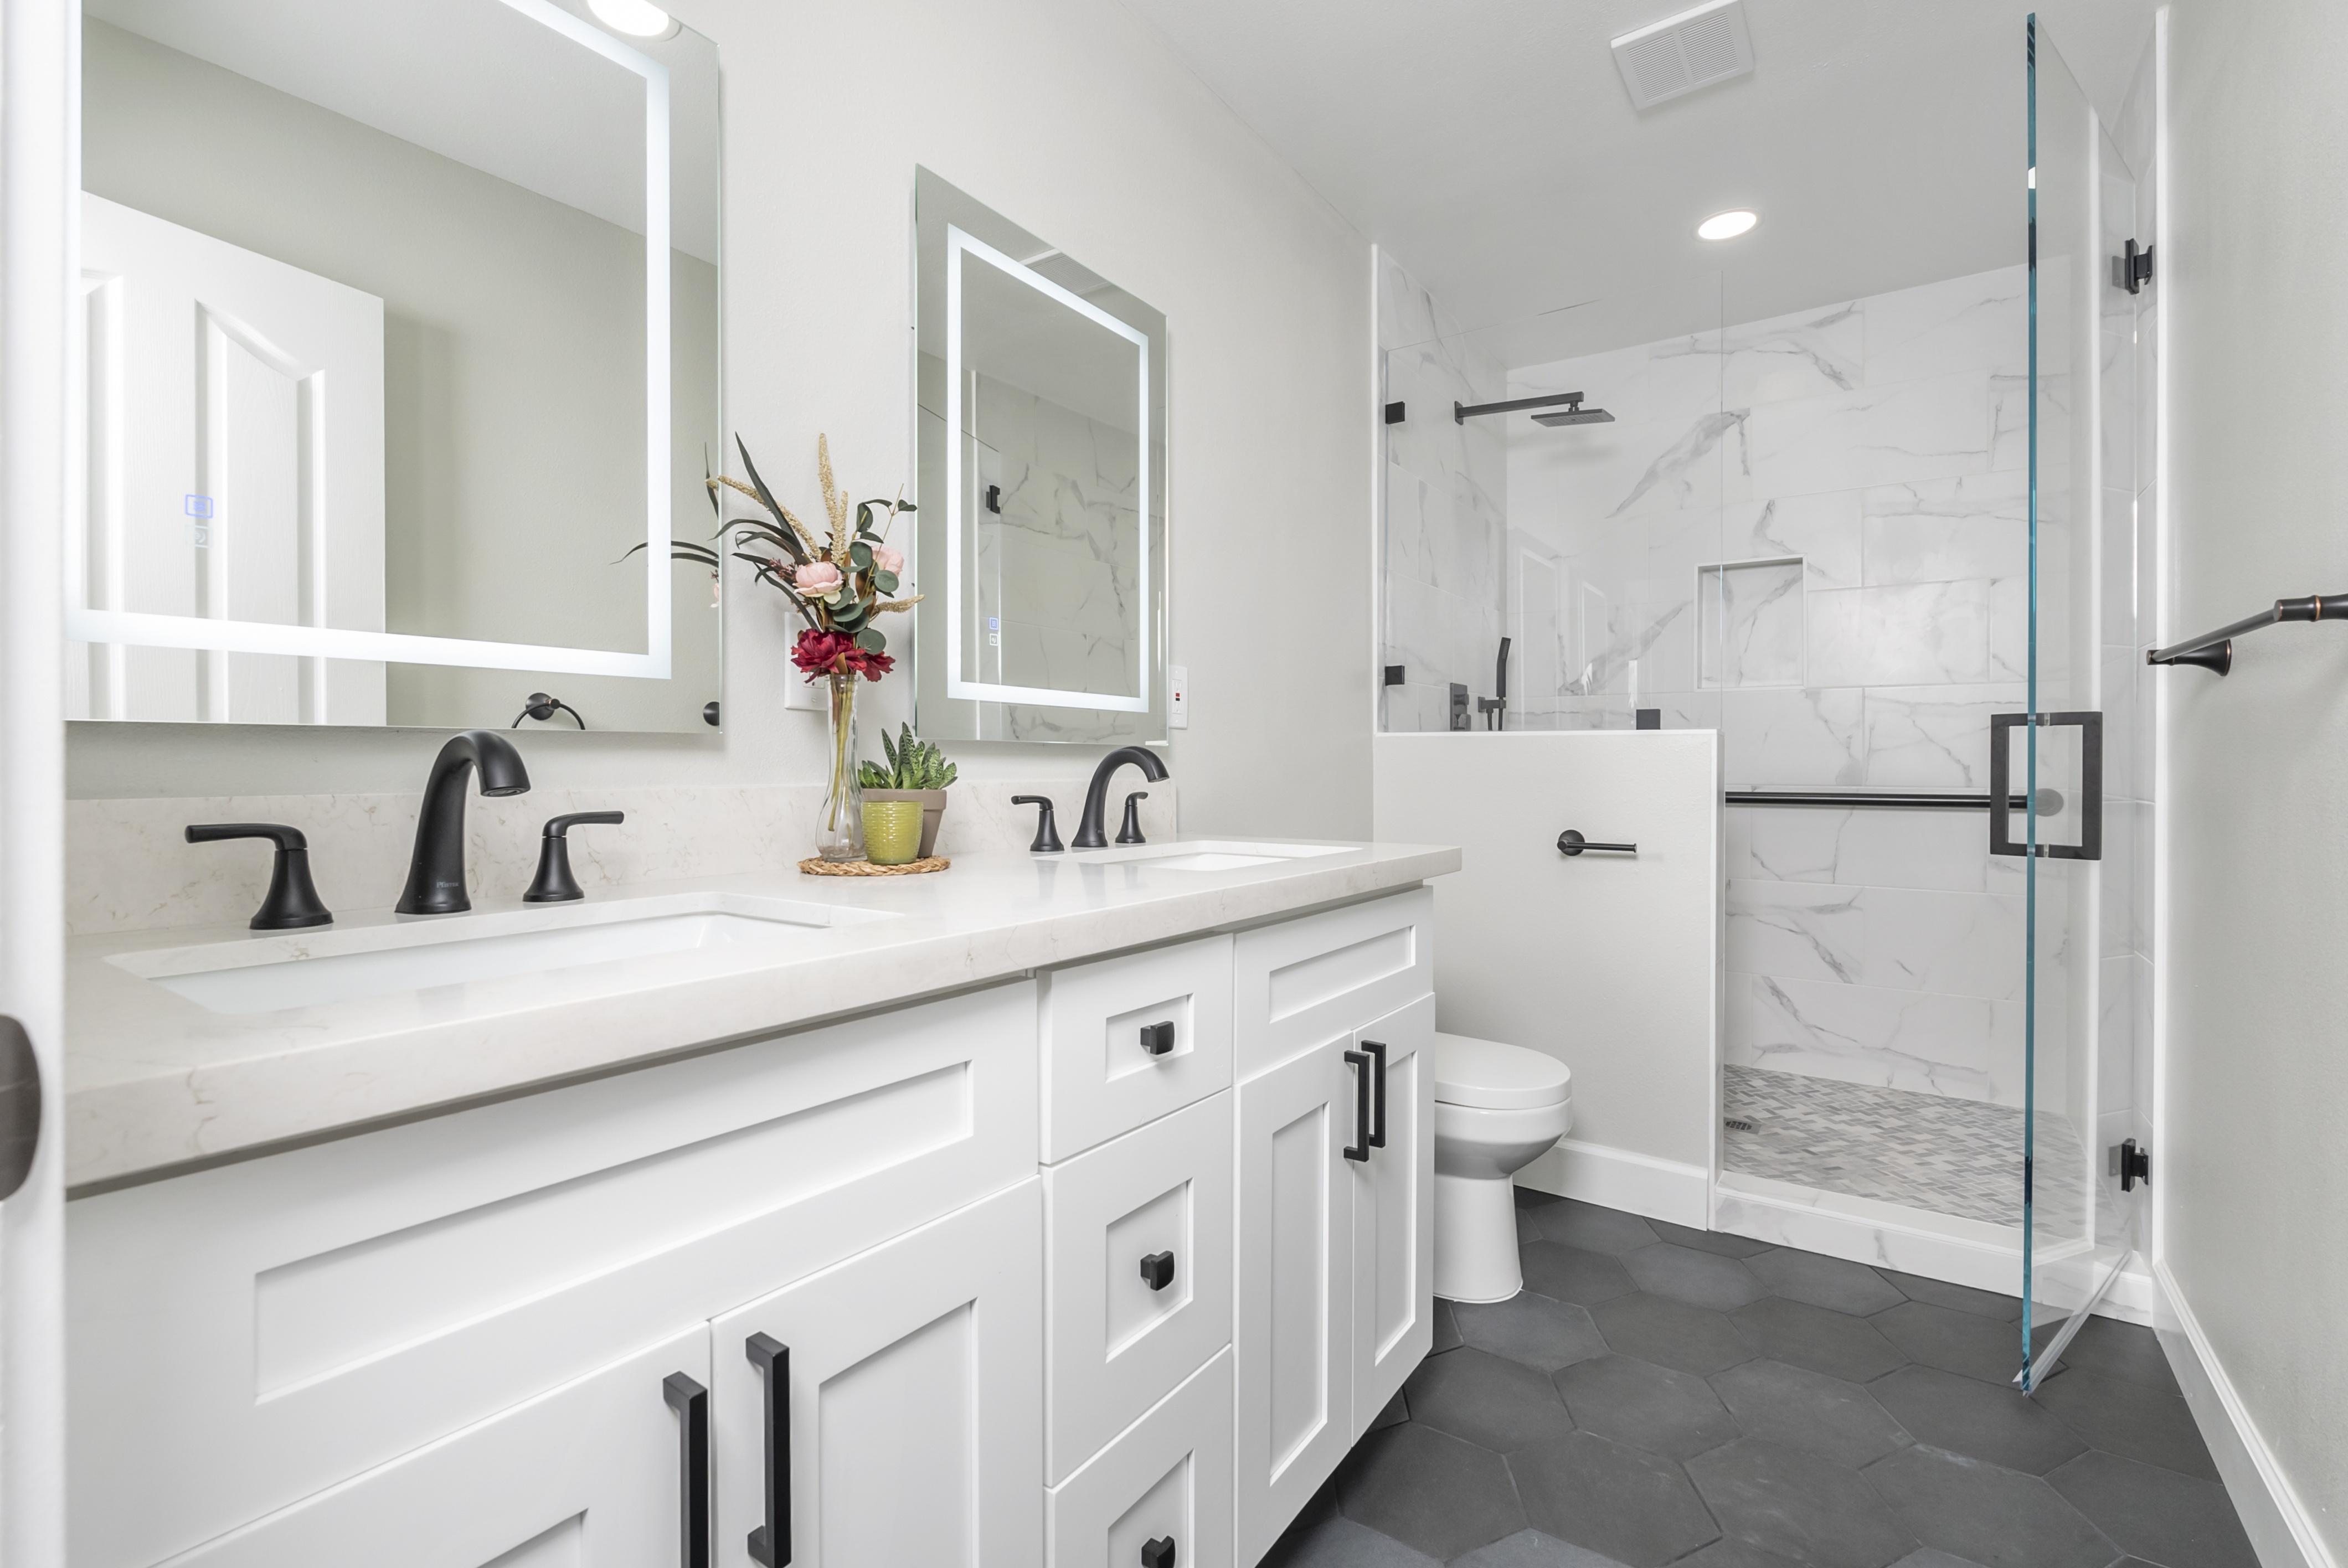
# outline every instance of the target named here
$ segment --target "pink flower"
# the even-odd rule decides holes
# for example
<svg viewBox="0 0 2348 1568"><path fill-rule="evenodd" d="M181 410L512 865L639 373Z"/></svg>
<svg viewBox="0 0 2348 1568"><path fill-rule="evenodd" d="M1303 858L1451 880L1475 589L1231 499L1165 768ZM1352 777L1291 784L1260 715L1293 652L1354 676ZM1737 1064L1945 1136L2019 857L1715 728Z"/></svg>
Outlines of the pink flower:
<svg viewBox="0 0 2348 1568"><path fill-rule="evenodd" d="M888 572L893 575L901 573L905 559L901 551L886 546L875 546L871 551L874 566L879 570Z"/></svg>
<svg viewBox="0 0 2348 1568"><path fill-rule="evenodd" d="M841 586L842 577L839 568L829 561L820 560L796 567L793 576L794 585L803 596L821 598L829 596Z"/></svg>

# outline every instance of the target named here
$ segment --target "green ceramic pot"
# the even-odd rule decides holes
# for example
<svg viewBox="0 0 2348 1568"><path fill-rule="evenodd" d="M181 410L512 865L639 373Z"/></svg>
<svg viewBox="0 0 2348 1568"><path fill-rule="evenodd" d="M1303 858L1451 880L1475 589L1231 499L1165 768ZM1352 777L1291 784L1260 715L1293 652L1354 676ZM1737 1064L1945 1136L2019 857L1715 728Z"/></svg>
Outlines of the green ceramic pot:
<svg viewBox="0 0 2348 1568"><path fill-rule="evenodd" d="M904 865L920 857L922 832L922 806L919 801L891 800L882 802L868 799L861 804L866 856L874 865Z"/></svg>

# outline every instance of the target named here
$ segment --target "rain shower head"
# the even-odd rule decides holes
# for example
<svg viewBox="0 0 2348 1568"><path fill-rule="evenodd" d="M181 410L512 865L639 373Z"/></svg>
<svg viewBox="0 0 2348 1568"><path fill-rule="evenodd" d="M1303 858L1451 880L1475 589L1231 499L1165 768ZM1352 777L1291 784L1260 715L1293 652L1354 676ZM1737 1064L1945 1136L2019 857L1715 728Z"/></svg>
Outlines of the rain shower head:
<svg viewBox="0 0 2348 1568"><path fill-rule="evenodd" d="M1613 415L1602 409L1582 409L1585 393L1574 392L1475 405L1466 405L1454 402L1455 422L1463 423L1468 416L1539 409L1552 409L1556 412L1532 414L1531 417L1539 424L1551 426L1613 422Z"/></svg>
<svg viewBox="0 0 2348 1568"><path fill-rule="evenodd" d="M1581 408L1579 397L1567 407L1551 412L1531 415L1535 423L1547 426L1581 425L1613 422L1615 416L1602 408Z"/></svg>

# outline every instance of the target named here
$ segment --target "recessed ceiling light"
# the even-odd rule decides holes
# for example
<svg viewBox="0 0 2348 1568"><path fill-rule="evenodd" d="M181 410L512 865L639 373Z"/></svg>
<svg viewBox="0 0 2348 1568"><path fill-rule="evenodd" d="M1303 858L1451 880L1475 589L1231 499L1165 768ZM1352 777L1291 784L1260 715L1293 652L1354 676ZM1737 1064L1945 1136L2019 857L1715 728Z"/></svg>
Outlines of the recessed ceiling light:
<svg viewBox="0 0 2348 1568"><path fill-rule="evenodd" d="M668 13L645 0L589 0L590 8L597 18L613 30L633 36L651 38L667 37L678 29L678 24Z"/></svg>
<svg viewBox="0 0 2348 1568"><path fill-rule="evenodd" d="M1695 232L1699 238L1708 241L1724 241L1745 234L1757 224L1757 215L1751 210L1736 210L1719 213L1708 218L1697 226Z"/></svg>

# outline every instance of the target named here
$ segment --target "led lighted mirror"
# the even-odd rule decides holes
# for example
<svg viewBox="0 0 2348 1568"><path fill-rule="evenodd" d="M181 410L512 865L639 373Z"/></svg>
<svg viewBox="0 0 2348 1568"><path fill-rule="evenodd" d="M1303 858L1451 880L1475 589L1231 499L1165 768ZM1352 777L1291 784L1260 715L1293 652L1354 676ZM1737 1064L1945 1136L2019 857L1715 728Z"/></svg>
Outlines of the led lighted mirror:
<svg viewBox="0 0 2348 1568"><path fill-rule="evenodd" d="M716 586L705 568L670 559L670 541L711 531L702 469L720 454L716 48L693 31L623 38L575 0L85 0L77 487L67 548L69 715L88 719L453 727L515 724L540 691L561 728L698 730L716 720L721 638Z"/></svg>
<svg viewBox="0 0 2348 1568"><path fill-rule="evenodd" d="M1091 743L1164 739L1164 318L1159 313L923 170L916 177L921 308L917 360L921 441L919 578L925 598L916 620L918 723L925 736Z"/></svg>

